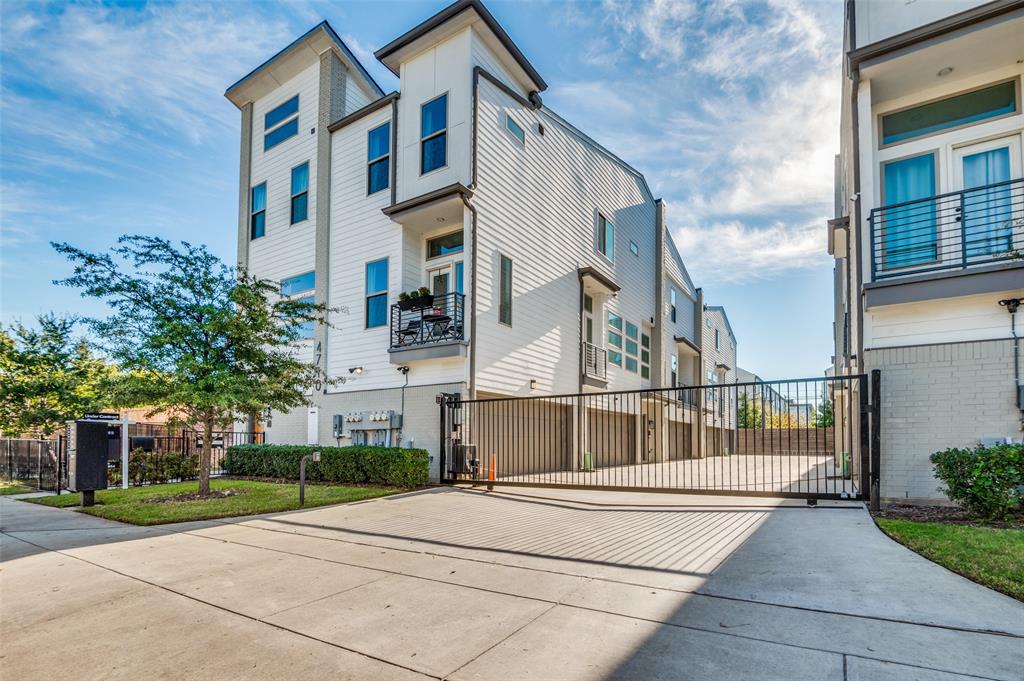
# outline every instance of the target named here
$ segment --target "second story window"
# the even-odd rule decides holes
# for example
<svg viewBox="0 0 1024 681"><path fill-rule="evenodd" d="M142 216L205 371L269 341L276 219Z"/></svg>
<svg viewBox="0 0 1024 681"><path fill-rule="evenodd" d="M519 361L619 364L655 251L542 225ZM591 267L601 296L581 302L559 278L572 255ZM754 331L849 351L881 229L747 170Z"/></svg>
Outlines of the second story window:
<svg viewBox="0 0 1024 681"><path fill-rule="evenodd" d="M251 191L251 206L250 229L251 239L256 239L265 235L266 219L266 184L265 182L253 187Z"/></svg>
<svg viewBox="0 0 1024 681"><path fill-rule="evenodd" d="M447 93L430 101L421 106L421 174L425 174L447 165L447 134L448 118Z"/></svg>
<svg viewBox="0 0 1024 681"><path fill-rule="evenodd" d="M512 260L503 254L500 258L499 287L499 321L503 324L511 326L512 322L512 297L513 293L512 266Z"/></svg>
<svg viewBox="0 0 1024 681"><path fill-rule="evenodd" d="M677 305L676 292L674 288L670 288L670 319L674 324L677 320Z"/></svg>
<svg viewBox="0 0 1024 681"><path fill-rule="evenodd" d="M365 285L366 298L365 309L365 329L373 328L388 325L388 307L387 303L388 281L388 262L387 258L371 262L366 264Z"/></svg>
<svg viewBox="0 0 1024 681"><path fill-rule="evenodd" d="M297 134L298 128L299 97L296 95L290 99L265 114L264 127L264 151L268 151L275 146Z"/></svg>
<svg viewBox="0 0 1024 681"><path fill-rule="evenodd" d="M291 213L290 222L293 224L306 220L308 216L309 163L306 162L292 169L291 176Z"/></svg>
<svg viewBox="0 0 1024 681"><path fill-rule="evenodd" d="M390 177L390 123L386 123L373 129L368 132L367 173L367 194L369 195L388 188Z"/></svg>
<svg viewBox="0 0 1024 681"><path fill-rule="evenodd" d="M598 251L610 261L614 261L614 224L603 215L599 215L598 228Z"/></svg>
<svg viewBox="0 0 1024 681"><path fill-rule="evenodd" d="M626 336L625 347L626 358L625 359L625 366L626 370L636 374L638 370L638 327L634 324L627 321L625 324L625 332Z"/></svg>
<svg viewBox="0 0 1024 681"><path fill-rule="evenodd" d="M882 145L887 145L986 120L992 118L1012 114L1017 111L1016 81L1012 80L906 109L881 116Z"/></svg>
<svg viewBox="0 0 1024 681"><path fill-rule="evenodd" d="M641 377L645 379L650 379L650 351L651 343L650 336L645 333L641 333L641 354L640 358L641 364Z"/></svg>
<svg viewBox="0 0 1024 681"><path fill-rule="evenodd" d="M311 271L282 280L280 284L280 292L283 297L296 298L301 302L311 304L315 303L315 273ZM305 339L312 338L314 333L314 322L308 321L299 323L296 327L300 338Z"/></svg>

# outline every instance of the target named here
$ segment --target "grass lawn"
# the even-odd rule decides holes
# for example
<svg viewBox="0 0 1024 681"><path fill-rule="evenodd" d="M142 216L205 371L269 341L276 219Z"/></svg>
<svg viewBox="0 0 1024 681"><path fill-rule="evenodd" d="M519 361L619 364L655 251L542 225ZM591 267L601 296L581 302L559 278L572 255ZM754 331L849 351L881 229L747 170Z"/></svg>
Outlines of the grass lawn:
<svg viewBox="0 0 1024 681"><path fill-rule="evenodd" d="M188 495L197 492L196 481L97 491L95 506L76 510L100 517L138 525L152 525L294 510L298 508L298 485L236 480L214 479L211 483L211 492L231 495L204 499L175 498L179 495ZM305 508L351 502L394 494L405 490L396 488L319 485L306 485ZM25 500L61 508L77 507L80 503L81 494L72 493Z"/></svg>
<svg viewBox="0 0 1024 681"><path fill-rule="evenodd" d="M35 489L23 485L16 481L0 481L0 496L18 494L28 493L36 491Z"/></svg>
<svg viewBox="0 0 1024 681"><path fill-rule="evenodd" d="M1024 529L983 527L969 525L876 518L878 525L892 538L933 561L978 583L1024 601Z"/></svg>

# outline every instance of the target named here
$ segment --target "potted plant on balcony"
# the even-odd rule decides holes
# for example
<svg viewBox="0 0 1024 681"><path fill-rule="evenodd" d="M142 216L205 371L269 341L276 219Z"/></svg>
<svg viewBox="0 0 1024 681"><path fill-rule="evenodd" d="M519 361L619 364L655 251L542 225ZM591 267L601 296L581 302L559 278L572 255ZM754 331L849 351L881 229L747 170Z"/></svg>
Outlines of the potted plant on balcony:
<svg viewBox="0 0 1024 681"><path fill-rule="evenodd" d="M407 292L403 292L399 294L398 303L399 309L406 311L423 309L431 307L433 304L434 297L427 287L419 287L421 288Z"/></svg>

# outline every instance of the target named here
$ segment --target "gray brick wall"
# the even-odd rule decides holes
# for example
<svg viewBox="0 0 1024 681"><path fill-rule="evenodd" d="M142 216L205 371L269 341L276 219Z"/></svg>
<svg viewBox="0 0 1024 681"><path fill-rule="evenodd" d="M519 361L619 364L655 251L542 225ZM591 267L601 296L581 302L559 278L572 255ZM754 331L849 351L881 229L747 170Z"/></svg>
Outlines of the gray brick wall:
<svg viewBox="0 0 1024 681"><path fill-rule="evenodd" d="M1012 340L1000 340L872 350L865 351L866 370L881 369L881 496L884 501L932 502L945 500L933 475L929 454L951 447L975 446L982 437L1010 437L1017 441L1021 438L1020 413L1015 404Z"/></svg>

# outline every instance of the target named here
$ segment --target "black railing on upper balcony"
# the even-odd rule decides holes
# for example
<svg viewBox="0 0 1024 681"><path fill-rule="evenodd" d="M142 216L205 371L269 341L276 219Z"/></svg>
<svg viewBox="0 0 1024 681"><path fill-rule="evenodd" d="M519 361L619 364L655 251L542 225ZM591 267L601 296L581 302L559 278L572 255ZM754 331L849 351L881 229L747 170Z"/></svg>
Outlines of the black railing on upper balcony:
<svg viewBox="0 0 1024 681"><path fill-rule="evenodd" d="M455 292L446 294L430 296L406 303L398 303L391 306L390 328L392 349L401 349L444 342L459 341L465 338L464 294Z"/></svg>
<svg viewBox="0 0 1024 681"><path fill-rule="evenodd" d="M1012 180L891 205L873 209L869 216L872 256L871 267L873 280L969 267L1020 258L1024 255L1024 177Z"/></svg>

